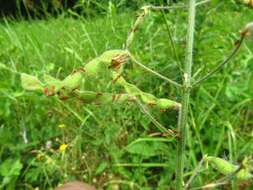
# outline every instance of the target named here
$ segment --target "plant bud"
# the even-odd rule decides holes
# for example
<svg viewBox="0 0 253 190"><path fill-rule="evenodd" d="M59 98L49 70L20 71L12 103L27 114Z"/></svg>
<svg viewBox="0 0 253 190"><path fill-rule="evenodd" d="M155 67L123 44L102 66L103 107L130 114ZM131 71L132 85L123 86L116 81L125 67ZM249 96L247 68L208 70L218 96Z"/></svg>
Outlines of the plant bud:
<svg viewBox="0 0 253 190"><path fill-rule="evenodd" d="M231 163L223 159L217 157L209 156L204 159L211 164L218 172L224 175L228 175L232 174L237 170L239 166L231 164ZM243 168L234 175L240 180L247 180L252 179L253 175L249 172L249 169L245 168Z"/></svg>
<svg viewBox="0 0 253 190"><path fill-rule="evenodd" d="M248 23L242 30L241 33L242 36L249 37L253 37L253 22Z"/></svg>

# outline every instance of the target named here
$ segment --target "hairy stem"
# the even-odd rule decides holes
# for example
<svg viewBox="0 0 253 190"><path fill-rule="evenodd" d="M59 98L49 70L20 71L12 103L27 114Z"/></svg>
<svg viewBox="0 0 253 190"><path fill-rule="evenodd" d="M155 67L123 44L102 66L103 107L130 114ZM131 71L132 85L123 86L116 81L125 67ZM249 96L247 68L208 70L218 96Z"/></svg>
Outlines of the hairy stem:
<svg viewBox="0 0 253 190"><path fill-rule="evenodd" d="M186 137L187 137L186 131L188 114L188 109L189 101L191 86L191 78L193 59L193 51L194 39L195 17L195 10L196 12L195 0L189 0L189 6L188 27L187 38L186 59L185 59L183 84L182 99L182 107L181 107L179 115L178 128L179 135L177 147L177 160L176 181L176 189L178 190L182 190L183 188L184 165Z"/></svg>

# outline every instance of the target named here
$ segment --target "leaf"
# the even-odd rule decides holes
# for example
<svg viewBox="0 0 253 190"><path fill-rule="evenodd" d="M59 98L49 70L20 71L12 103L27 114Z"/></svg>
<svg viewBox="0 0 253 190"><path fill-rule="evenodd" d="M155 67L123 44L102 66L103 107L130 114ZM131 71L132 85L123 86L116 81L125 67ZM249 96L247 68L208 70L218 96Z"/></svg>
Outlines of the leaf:
<svg viewBox="0 0 253 190"><path fill-rule="evenodd" d="M37 77L23 73L21 75L21 83L22 87L26 90L30 90L33 91L38 90L42 91L43 89L43 85Z"/></svg>
<svg viewBox="0 0 253 190"><path fill-rule="evenodd" d="M166 151L168 147L167 146L164 142L170 142L170 140L163 138L141 138L129 144L126 148L129 153L136 154L149 157L163 154L163 151Z"/></svg>
<svg viewBox="0 0 253 190"><path fill-rule="evenodd" d="M8 159L4 161L0 166L0 175L5 176L5 177L8 176L17 176L19 175L21 170L23 166L21 162L19 161L21 160L18 160Z"/></svg>
<svg viewBox="0 0 253 190"><path fill-rule="evenodd" d="M106 161L102 161L99 165L96 170L95 175L99 175L100 174L105 170L107 166L107 162Z"/></svg>

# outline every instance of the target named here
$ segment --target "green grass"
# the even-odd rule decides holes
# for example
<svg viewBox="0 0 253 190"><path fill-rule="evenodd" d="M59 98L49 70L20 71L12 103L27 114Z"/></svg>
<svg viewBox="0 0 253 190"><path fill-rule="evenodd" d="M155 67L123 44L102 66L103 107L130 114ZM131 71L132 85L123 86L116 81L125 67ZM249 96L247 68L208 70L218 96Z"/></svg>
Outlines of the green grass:
<svg viewBox="0 0 253 190"><path fill-rule="evenodd" d="M18 21L6 19L2 20L0 27L0 62L12 70L0 69L0 145L0 181L8 175L15 188L9 183L9 189L33 189L37 187L41 189L50 189L65 181L75 179L86 181L104 189L112 189L113 185L125 189L167 189L174 187L174 181L176 158L176 141L163 137L150 141L150 135L160 132L138 106L131 104L122 106L114 105L97 106L93 105L84 105L79 102L62 103L53 98L44 97L40 94L24 92L20 84L19 76L13 72L23 72L40 76L46 73L62 78L89 60L109 49L122 48L136 13L127 12L122 14L101 16L89 20L67 17L50 18L46 20ZM253 153L252 126L252 103L253 81L252 75L253 65L252 44L249 42L244 44L238 56L219 73L193 90L191 101L188 139L187 146L186 179L190 176L192 171L205 154L226 158L234 163L238 163ZM252 9L228 3L214 3L198 9L196 25L196 46L194 52L194 73L200 71L196 78L202 76L229 53L235 41L239 36L239 30L253 18ZM173 51L162 15L153 12L145 21L138 33L131 49L138 59L147 66L172 79L181 82L179 71ZM142 89L159 97L168 97L180 101L180 94L178 90L144 71L135 65L128 64L125 74L127 79ZM186 24L187 13L183 11L170 11L166 16L180 62L184 60ZM152 113L158 121L168 128L176 129L177 119L177 111L168 111L164 113L153 112ZM192 184L193 187L201 186L221 177L211 168L204 168ZM67 148L64 153L58 150L61 144L68 144ZM12 165L16 172L2 173L4 167L8 171ZM22 170L18 164L14 165L15 161L22 163ZM58 128L60 124L65 124L66 128ZM9 165L5 160L12 159ZM231 189L228 183L227 188ZM50 148L46 147L51 144Z"/></svg>

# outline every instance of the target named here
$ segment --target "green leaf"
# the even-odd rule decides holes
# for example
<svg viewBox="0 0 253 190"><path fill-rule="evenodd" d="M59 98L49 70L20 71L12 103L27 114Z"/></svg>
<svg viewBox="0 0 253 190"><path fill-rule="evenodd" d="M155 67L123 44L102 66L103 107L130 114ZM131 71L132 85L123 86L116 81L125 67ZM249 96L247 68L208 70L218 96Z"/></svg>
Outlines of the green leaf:
<svg viewBox="0 0 253 190"><path fill-rule="evenodd" d="M95 175L99 175L100 174L105 170L107 166L107 162L103 161L99 164L99 165L96 170Z"/></svg>
<svg viewBox="0 0 253 190"><path fill-rule="evenodd" d="M5 177L8 176L17 176L19 175L21 170L23 166L21 162L19 161L21 160L18 160L8 159L4 161L0 166L0 175L5 176Z"/></svg>
<svg viewBox="0 0 253 190"><path fill-rule="evenodd" d="M167 146L164 142L170 142L171 140L163 138L141 138L129 144L126 148L129 153L136 154L148 157L159 155L163 154L163 151L166 151L168 147Z"/></svg>

